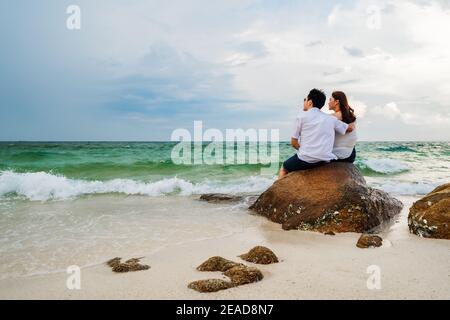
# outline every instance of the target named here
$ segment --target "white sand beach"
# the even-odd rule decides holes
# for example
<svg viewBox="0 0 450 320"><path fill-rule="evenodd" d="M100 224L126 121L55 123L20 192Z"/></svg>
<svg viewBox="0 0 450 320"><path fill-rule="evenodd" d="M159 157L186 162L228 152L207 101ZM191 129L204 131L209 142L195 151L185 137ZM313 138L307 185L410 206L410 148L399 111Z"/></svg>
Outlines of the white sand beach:
<svg viewBox="0 0 450 320"><path fill-rule="evenodd" d="M0 299L7 299L450 299L450 240L424 239L408 233L406 223L407 211L413 199L404 197L405 208L394 225L382 235L384 240L381 248L359 249L355 245L360 234L350 233L328 236L318 233L299 231L283 231L280 226L261 217L248 215L251 220L260 222L254 226L246 224L239 230L225 235L208 236L203 239L181 242L160 248L151 253L140 251L145 257L141 262L152 266L149 270L120 274L114 273L104 264L82 267L81 272L81 290L69 290L66 286L67 274L63 271L49 274L9 278L0 281ZM209 257L218 255L237 262L244 262L236 256L257 245L264 245L273 250L280 259L279 263L268 265L256 265L245 263L259 268L265 277L262 281L214 293L200 293L188 288L187 284L192 281L211 278L226 278L218 272L199 272L195 268ZM370 276L366 270L371 264L380 267L381 289L368 289L367 280ZM200 203L211 210L217 205ZM123 255L124 259L132 257L131 252L129 256ZM199 235L206 230L198 229Z"/></svg>

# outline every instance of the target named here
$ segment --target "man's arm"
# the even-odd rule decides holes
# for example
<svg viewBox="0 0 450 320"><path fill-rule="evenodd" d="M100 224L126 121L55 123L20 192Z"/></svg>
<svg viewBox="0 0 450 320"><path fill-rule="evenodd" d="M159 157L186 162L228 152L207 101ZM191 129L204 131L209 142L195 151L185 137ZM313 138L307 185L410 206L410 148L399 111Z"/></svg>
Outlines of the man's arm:
<svg viewBox="0 0 450 320"><path fill-rule="evenodd" d="M336 118L334 128L335 126L335 131L342 135L352 132L354 129L355 131L355 122L351 123L352 124L347 124L340 120L337 119Z"/></svg>
<svg viewBox="0 0 450 320"><path fill-rule="evenodd" d="M302 123L302 118L297 116L295 124L295 129L293 134L291 137L291 146L298 150L300 148L299 139L301 133Z"/></svg>
<svg viewBox="0 0 450 320"><path fill-rule="evenodd" d="M355 122L353 122L349 124L347 129L346 132L347 133L349 133L355 130L356 126Z"/></svg>
<svg viewBox="0 0 450 320"><path fill-rule="evenodd" d="M298 141L298 138L296 138L292 137L291 139L291 143L292 147L294 147L297 151L300 147L300 145Z"/></svg>

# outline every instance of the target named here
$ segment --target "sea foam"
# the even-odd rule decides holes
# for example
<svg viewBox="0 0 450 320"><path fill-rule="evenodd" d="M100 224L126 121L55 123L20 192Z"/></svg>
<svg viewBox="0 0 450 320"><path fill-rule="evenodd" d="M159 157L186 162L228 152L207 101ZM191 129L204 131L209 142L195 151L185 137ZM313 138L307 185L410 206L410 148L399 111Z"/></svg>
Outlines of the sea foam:
<svg viewBox="0 0 450 320"><path fill-rule="evenodd" d="M396 195L406 195L415 196L428 194L430 192L438 185L434 184L422 183L402 182L395 183L388 183L381 185L381 189L389 193Z"/></svg>
<svg viewBox="0 0 450 320"><path fill-rule="evenodd" d="M244 193L255 193L262 192L273 183L274 178L254 176L222 182L216 181L205 181L197 183L193 183L177 177L168 178L153 182L145 182L128 179L116 179L105 181L94 181L70 179L66 177L45 172L25 173L18 173L11 171L4 171L0 173L0 197L11 195L21 196L31 200L43 201L48 200L61 200L75 198L82 195L93 194L119 193L133 195L159 196L173 194L183 196L206 193L225 193L229 194Z"/></svg>
<svg viewBox="0 0 450 320"><path fill-rule="evenodd" d="M397 160L391 159L370 158L362 161L363 165L364 166L373 171L378 173L387 174L399 173L407 171L410 169L409 166L402 162Z"/></svg>

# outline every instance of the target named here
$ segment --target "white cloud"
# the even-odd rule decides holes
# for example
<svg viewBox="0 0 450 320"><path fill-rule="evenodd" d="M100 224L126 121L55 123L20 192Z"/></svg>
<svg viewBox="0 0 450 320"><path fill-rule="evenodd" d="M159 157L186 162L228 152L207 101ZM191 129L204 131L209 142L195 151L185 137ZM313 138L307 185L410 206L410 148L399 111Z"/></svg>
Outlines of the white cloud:
<svg viewBox="0 0 450 320"><path fill-rule="evenodd" d="M290 8L285 11L278 11L238 35L247 41L256 40L264 44L269 54L261 62L243 66L233 71L236 85L259 103L279 101L293 107L306 92L313 87L323 88L329 94L334 90L342 90L350 96L355 96L367 102L356 101L350 102L366 122L375 120L375 116L387 115L383 126L396 130L398 121L406 125L401 128L413 139L419 138L416 125L427 126L436 137L450 139L450 133L445 127L449 120L448 113L450 109L450 73L443 70L450 70L450 38L446 35L450 27L450 10L443 8L437 1L423 6L406 0L392 1L377 1L380 15L379 28L368 28L367 21L370 17L367 9L374 5L372 0L360 0L350 7L339 5L334 6L324 22L310 25L292 22L298 12ZM313 46L308 44L320 42L321 45ZM375 140L378 133L370 132ZM371 110L368 105L380 106Z"/></svg>
<svg viewBox="0 0 450 320"><path fill-rule="evenodd" d="M371 111L372 114L379 115L383 116L390 120L393 120L402 115L401 111L398 108L396 103L394 102L390 102L385 105L381 107L374 107Z"/></svg>
<svg viewBox="0 0 450 320"><path fill-rule="evenodd" d="M370 113L374 115L378 115L383 117L389 120L398 120L403 122L404 124L416 126L433 125L437 125L450 124L450 116L437 113L413 113L400 110L400 109L395 102L390 102L385 105L381 107L375 107L370 109Z"/></svg>
<svg viewBox="0 0 450 320"><path fill-rule="evenodd" d="M342 7L338 4L339 5L335 5L331 13L328 15L327 20L328 24L332 26L332 25L336 24L338 17L340 14L340 7Z"/></svg>
<svg viewBox="0 0 450 320"><path fill-rule="evenodd" d="M401 122L402 137L412 139L423 138L417 130L417 125L424 126L429 134L428 138L450 139L448 127L450 115L450 63L450 7L446 1L370 0L357 0L332 6L327 2L279 2L275 5L255 0L203 1L177 1L169 3L158 1L134 1L125 3L121 1L96 2L80 0L80 6L85 14L82 33L62 34L62 40L51 36L55 48L69 48L71 54L63 57L73 62L73 70L85 62L97 61L102 80L121 79L136 73L151 82L151 87L146 81L141 91L122 93L131 96L146 97L150 88L152 93L184 100L194 97L204 100L220 101L229 96L240 103L224 101L221 109L211 105L209 116L213 115L227 127L232 127L245 110L250 121L269 127L277 112L280 123L290 123L305 95L313 87L323 88L328 95L335 90L344 91L350 97L350 102L363 122L383 120L378 131L368 130L366 136L376 140L382 132L394 132ZM160 42L173 49L173 58L168 50L156 57L148 54ZM25 61L32 61L34 51L23 46L21 54ZM373 12L380 12L379 26L370 22ZM82 40L71 46L74 35ZM141 58L147 54L148 63L143 65ZM14 34L5 38L17 39Z"/></svg>
<svg viewBox="0 0 450 320"><path fill-rule="evenodd" d="M368 108L367 106L364 102L357 100L352 97L350 97L349 100L349 105L354 109L356 117L359 119L361 119L365 117Z"/></svg>

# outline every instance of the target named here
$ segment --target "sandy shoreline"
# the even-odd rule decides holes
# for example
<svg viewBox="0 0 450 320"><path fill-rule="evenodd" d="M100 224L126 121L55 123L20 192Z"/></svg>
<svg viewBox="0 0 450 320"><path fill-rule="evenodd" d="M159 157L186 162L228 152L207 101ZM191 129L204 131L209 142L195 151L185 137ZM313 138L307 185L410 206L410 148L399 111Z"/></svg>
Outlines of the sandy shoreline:
<svg viewBox="0 0 450 320"><path fill-rule="evenodd" d="M0 299L6 299L407 299L450 299L450 242L446 240L424 239L406 233L399 237L397 232L387 232L383 234L384 242L382 247L374 249L360 249L355 246L359 234L351 233L328 236L317 233L298 231L283 231L278 224L267 221L259 226L247 228L234 234L222 237L169 246L145 257L142 262L151 266L150 270L123 274L115 274L104 264L81 269L81 290L69 290L66 286L67 273L61 273L0 280ZM231 260L243 262L236 256L257 245L265 245L272 249L278 256L281 262L277 264L256 266L264 273L264 279L260 282L214 293L199 293L187 288L188 283L195 280L211 278L222 278L221 274L200 272L194 268L211 256L219 255ZM376 265L380 267L381 275L381 290L371 290L367 289L367 280L370 275L366 272L369 265Z"/></svg>

